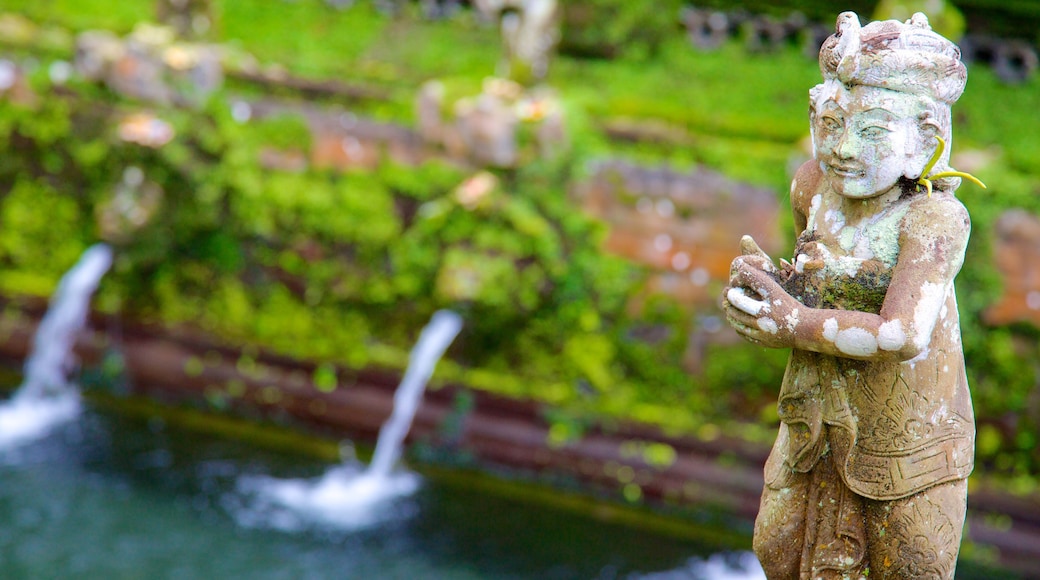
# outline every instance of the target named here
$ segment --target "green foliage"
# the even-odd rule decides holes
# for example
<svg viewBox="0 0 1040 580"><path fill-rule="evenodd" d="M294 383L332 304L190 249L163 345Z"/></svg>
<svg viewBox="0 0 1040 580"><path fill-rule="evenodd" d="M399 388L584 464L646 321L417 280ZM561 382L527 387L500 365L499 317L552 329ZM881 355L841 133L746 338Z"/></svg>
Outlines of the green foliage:
<svg viewBox="0 0 1040 580"><path fill-rule="evenodd" d="M298 115L286 114L282 114L274 116L262 118L248 124L246 129L255 132L254 140L258 143L281 150L297 150L303 152L310 150L312 138L310 129L305 120Z"/></svg>
<svg viewBox="0 0 1040 580"><path fill-rule="evenodd" d="M753 60L744 58L744 49L736 42L729 42L716 52L706 53L692 50L683 38L673 35L662 39L658 56L650 60L623 59L619 62L561 60L553 70L553 78L574 86L561 89L571 98L580 98L591 113L601 118L622 117L663 121L691 130L698 134L732 138L737 137L758 142L771 140L792 143L807 134L808 89L820 81L817 65L793 49L760 56ZM741 67L732 66L735 61L741 62ZM768 84L759 80L769 78Z"/></svg>
<svg viewBox="0 0 1040 580"><path fill-rule="evenodd" d="M358 64L360 76L387 84L400 85L405 78L419 80L468 77L472 82L494 73L502 52L498 28L479 21L474 14L464 13L450 22L445 21L420 23L414 18L399 18L386 24L385 34L371 42ZM414 85L404 87L410 100ZM409 42L400 42L401 38L407 38Z"/></svg>
<svg viewBox="0 0 1040 580"><path fill-rule="evenodd" d="M1021 208L1040 216L1040 204L1036 194L1040 189L1040 177L1010 165L1015 159L1010 155L978 172L990 188L984 191L965 183L957 192L972 216L972 233L963 268L956 281L964 350L976 414L981 418L1017 416L1016 433L1033 432L1040 427L1040 409L1037 405L1040 371L1035 362L1040 351L1040 332L1024 324L993 328L981 321L984 311L997 302L1003 292L1000 275L993 262L994 223L1009 208ZM979 457L989 463L1003 456L1001 471L1011 471L1016 461L1025 461L1030 472L1040 471L1040 455L1030 450L1019 449L1015 444L1015 434L999 437L988 431L985 439L980 441ZM1020 135L1008 135L1009 139L1025 138Z"/></svg>
<svg viewBox="0 0 1040 580"><path fill-rule="evenodd" d="M0 262L0 285L5 293L22 294L47 294L52 290L62 272L72 266L85 247L80 236L68 235L82 229L75 201L64 196L44 182L21 178L0 201Z"/></svg>
<svg viewBox="0 0 1040 580"><path fill-rule="evenodd" d="M1040 15L1037 10L1036 4L1030 0L956 0L952 3L963 11L973 26L973 32L1003 37L1020 38L1036 40L1036 32L1040 24Z"/></svg>
<svg viewBox="0 0 1040 580"><path fill-rule="evenodd" d="M743 341L735 345L710 345L704 355L704 382L715 387L713 399L710 404L715 405L719 410L734 409L742 409L741 417L755 417L765 403L771 405L787 362L789 351L777 349L762 349Z"/></svg>
<svg viewBox="0 0 1040 580"><path fill-rule="evenodd" d="M679 12L684 3L679 0L666 0L655 2L651 10L645 5L627 0L575 0L563 3L564 23L561 45L562 49L576 54L612 57L622 55L645 57L653 53L662 39L671 35L679 26Z"/></svg>
<svg viewBox="0 0 1040 580"><path fill-rule="evenodd" d="M922 12L927 14L931 27L938 33L956 42L961 38L965 30L965 20L963 14L951 3L943 2L939 11L934 10L934 3L930 6L928 0L880 0L872 15L872 19L877 20L895 19L906 22L915 12Z"/></svg>
<svg viewBox="0 0 1040 580"><path fill-rule="evenodd" d="M1040 144L1036 138L1034 125L1024 121L1029 118L1027 111L1040 107L1040 79L1035 75L1021 85L1009 85L999 82L991 70L977 66L970 69L970 79L963 95L954 108L955 118L955 137L964 139L974 146L1000 146L1012 168L1035 176L1040 173ZM992 103L1002 103L998 108ZM1008 192L1015 196L1017 192Z"/></svg>
<svg viewBox="0 0 1040 580"><path fill-rule="evenodd" d="M2 10L21 14L38 23L54 24L77 31L99 28L118 31L124 33L129 32L138 22L155 20L155 1L148 0L5 0Z"/></svg>
<svg viewBox="0 0 1040 580"><path fill-rule="evenodd" d="M389 161L381 165L376 174L376 179L382 183L391 192L396 196L410 198L421 202L430 200L457 186L463 180L464 172L459 168L437 160L431 160L417 167L403 166Z"/></svg>
<svg viewBox="0 0 1040 580"><path fill-rule="evenodd" d="M698 0L696 6L726 11L731 11L737 9L743 9L753 14L763 14L781 18L787 17L794 11L800 12L811 19L829 24L833 23L838 12L849 10L857 12L861 17L870 17L878 0L848 0L839 6L828 0L741 0L737 3L730 0Z"/></svg>
<svg viewBox="0 0 1040 580"><path fill-rule="evenodd" d="M157 216L124 245L96 303L140 319L198 327L222 339L315 361L314 382L325 391L337 387L336 367L404 366L409 346L434 309L450 307L465 315L466 327L439 373L479 389L540 400L565 410L551 417L553 443L563 445L581 435L589 412L645 421L706 438L716 437L740 419L742 436L768 439L786 353L743 344L698 348L696 321L712 316L652 297L637 311L630 308L646 277L643 269L601 251L607 228L578 211L567 190L599 156L624 156L651 164L702 164L738 179L770 187L785 201L791 166L804 156L807 90L819 81L818 65L793 47L751 58L736 41L710 53L692 51L677 24L678 2L647 4L617 0L566 2L565 44L605 48L613 60L557 58L547 81L562 95L571 143L570 153L496 174L502 185L476 205L465 205L454 192L470 171L434 160L413 168L388 162L372 170L284 172L262 168L256 160L264 148L308 150L312 138L303 118L285 115L240 124L231 117L225 93L201 110L155 109L178 133L174 141L157 150L121 142L113 129L124 115L140 109L101 88L73 82L57 91L41 65L30 79L39 97L31 106L0 98L0 139L9 144L0 162L0 292L47 296L60 276L96 236L95 219L127 167L136 167L165 190ZM959 192L972 215L974 233L957 287L969 377L980 418L980 458L1009 473L1035 473L1040 465L1033 434L1040 426L1036 363L1040 335L1025 325L989 329L981 316L1002 292L990 245L994 222L1010 206L1040 214L1040 153L1033 116L1040 104L1035 79L1018 88L1002 85L985 69L973 66L967 91L955 109L956 152L982 147L996 160L974 172L991 187L985 192L966 184ZM423 23L407 12L396 19L379 14L368 1L340 11L319 0L276 1L215 2L223 26L217 34L267 64L280 63L297 75L384 88L387 99L351 102L352 112L410 121L416 86L431 78L443 78L449 103L477 91L502 54L497 31L466 14L451 21ZM126 33L138 19L151 17L152 3L92 0L86 5L56 1L12 4L19 13L76 30L97 25ZM603 128L618 122L649 128L664 137L623 144L608 138ZM646 456L666 465L668 449L644 449ZM830 3L808 3L809 14L834 12ZM258 87L237 83L235 90L258 97ZM690 360L700 361L701 374L690 376ZM748 3L755 10L771 11L769 3Z"/></svg>
<svg viewBox="0 0 1040 580"><path fill-rule="evenodd" d="M302 0L290 3L270 2L263 0L218 0L214 2L221 15L222 36L225 41L235 44L265 63L279 63L303 76L326 75L345 75L352 72L365 50L376 39L384 35L389 20L377 13L371 2L361 2L347 10L338 10L320 0Z"/></svg>

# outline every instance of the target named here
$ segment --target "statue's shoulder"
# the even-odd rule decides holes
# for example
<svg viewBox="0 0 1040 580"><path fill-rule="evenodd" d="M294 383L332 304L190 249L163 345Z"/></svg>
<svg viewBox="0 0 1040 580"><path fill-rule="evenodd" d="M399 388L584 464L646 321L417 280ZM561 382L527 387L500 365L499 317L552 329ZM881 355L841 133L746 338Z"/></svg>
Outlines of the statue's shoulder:
<svg viewBox="0 0 1040 580"><path fill-rule="evenodd" d="M905 227L931 230L935 233L941 233L959 238L959 234L966 238L970 231L970 217L966 208L952 193L938 191L931 196L917 194L910 203L909 210L904 221Z"/></svg>
<svg viewBox="0 0 1040 580"><path fill-rule="evenodd" d="M808 216L813 197L818 194L822 184L823 174L816 160L812 159L802 164L796 172L791 184L790 196L793 210Z"/></svg>
<svg viewBox="0 0 1040 580"><path fill-rule="evenodd" d="M961 267L970 235L971 226L967 208L949 192L936 192L930 197L922 193L917 194L910 204L907 212L901 221L900 234L903 243L912 242L911 247L923 248L935 259L947 262L955 274Z"/></svg>

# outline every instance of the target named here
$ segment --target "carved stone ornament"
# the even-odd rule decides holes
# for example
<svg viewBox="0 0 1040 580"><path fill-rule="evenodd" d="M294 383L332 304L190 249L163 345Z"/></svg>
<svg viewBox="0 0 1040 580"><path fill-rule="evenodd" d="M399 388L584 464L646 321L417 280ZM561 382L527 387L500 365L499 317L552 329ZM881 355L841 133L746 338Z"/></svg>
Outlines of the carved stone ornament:
<svg viewBox="0 0 1040 580"><path fill-rule="evenodd" d="M967 76L957 46L931 30L925 15L918 13L905 23L893 20L860 25L857 14L846 12L837 17L837 32L825 41L818 57L824 81L810 90L810 119L815 157L799 169L790 187L797 237L793 263L776 264L745 235L722 300L728 321L746 340L767 347L792 349L779 397L780 431L765 467L765 486L755 527L754 548L769 578L953 578L965 514L967 478L973 467L975 428L963 357L954 282L962 264L970 229L969 214L953 194L963 178L975 178L949 169L950 108L963 91Z"/></svg>

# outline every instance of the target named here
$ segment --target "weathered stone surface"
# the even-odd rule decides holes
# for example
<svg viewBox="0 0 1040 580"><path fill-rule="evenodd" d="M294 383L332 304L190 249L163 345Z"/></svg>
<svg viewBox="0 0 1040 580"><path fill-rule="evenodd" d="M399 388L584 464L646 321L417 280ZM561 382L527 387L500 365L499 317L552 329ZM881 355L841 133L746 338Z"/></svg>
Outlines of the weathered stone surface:
<svg viewBox="0 0 1040 580"><path fill-rule="evenodd" d="M33 105L39 98L29 85L24 70L12 60L0 59L0 99L5 99L25 105Z"/></svg>
<svg viewBox="0 0 1040 580"><path fill-rule="evenodd" d="M169 123L150 113L144 111L128 115L119 121L117 132L119 138L123 141L151 148L159 148L171 141L175 135L175 131Z"/></svg>
<svg viewBox="0 0 1040 580"><path fill-rule="evenodd" d="M385 159L408 165L415 165L430 157L431 153L416 133L402 126L363 119L348 113L338 114L327 112L312 111L307 114L308 124L311 130L313 143L309 162L316 168L347 169L353 167L374 169Z"/></svg>
<svg viewBox="0 0 1040 580"><path fill-rule="evenodd" d="M441 81L430 81L421 85L416 101L416 114L418 125L418 132L423 139L429 142L441 142L444 129L444 121L441 109L443 105L445 88Z"/></svg>
<svg viewBox="0 0 1040 580"><path fill-rule="evenodd" d="M218 48L210 45L178 42L172 29L158 26L140 25L124 40L104 31L86 31L77 38L75 68L86 79L105 82L113 91L125 96L166 105L200 106L223 84L223 72Z"/></svg>
<svg viewBox="0 0 1040 580"><path fill-rule="evenodd" d="M717 173L703 169L684 172L665 167L646 167L624 161L617 160L600 163L593 171L591 179L577 188L584 210L610 224L610 233L606 243L606 250L653 268L655 272L647 286L650 293L660 292L674 297L683 304L701 307L715 307L719 285L727 279L734 243L732 237L734 231L752 231L770 251L781 248L778 221L779 206L774 192L731 180Z"/></svg>
<svg viewBox="0 0 1040 580"><path fill-rule="evenodd" d="M546 88L527 89L512 81L496 78L488 78L479 94L450 103L444 103L444 87L438 80L427 83L420 89L416 102L419 135L429 146L443 150L455 161L481 167L513 168L536 157L550 157L565 152L568 139L562 109L555 94ZM521 141L521 130L525 125L533 128L534 142L526 143ZM450 104L451 116L445 116L443 112Z"/></svg>
<svg viewBox="0 0 1040 580"><path fill-rule="evenodd" d="M214 14L211 4L211 0L157 0L156 5L156 13L157 19L160 23L173 29L180 38L195 38L204 36L213 29Z"/></svg>
<svg viewBox="0 0 1040 580"><path fill-rule="evenodd" d="M1028 322L1040 327L1040 218L1023 210L1013 210L1004 213L995 224L994 255L995 264L1003 279L1003 294L997 303L983 312L983 320L991 325L1001 325L1019 322Z"/></svg>
<svg viewBox="0 0 1040 580"><path fill-rule="evenodd" d="M309 164L307 155L302 151L298 149L290 149L284 150L271 147L265 147L260 150L259 157L259 163L265 168L291 172L303 172L308 168Z"/></svg>
<svg viewBox="0 0 1040 580"><path fill-rule="evenodd" d="M525 85L539 81L545 77L552 54L560 38L560 15L556 0L474 0L474 5L486 16L494 19L500 23L503 45L503 55L499 75Z"/></svg>
<svg viewBox="0 0 1040 580"><path fill-rule="evenodd" d="M508 103L494 95L486 93L482 93L473 99L465 99L456 103L454 128L468 158L472 158L477 164L496 167L515 167L518 162L517 128L518 120Z"/></svg>
<svg viewBox="0 0 1040 580"><path fill-rule="evenodd" d="M553 93L545 89L526 90L514 83L500 79L488 79L482 92L475 98L463 99L456 103L455 114L444 118L443 87L439 82L426 83L419 91L416 102L417 128L365 118L347 111L315 106L284 103L275 100L237 101L232 106L232 115L241 122L281 115L293 115L304 119L310 130L312 143L303 164L294 152L262 151L263 164L269 168L299 171L306 167L340 169L361 168L374 169L387 160L404 165L418 165L430 159L441 159L461 166L510 168L538 157L551 157L565 152L568 142L563 113ZM519 140L519 128L525 125L532 137L525 142Z"/></svg>

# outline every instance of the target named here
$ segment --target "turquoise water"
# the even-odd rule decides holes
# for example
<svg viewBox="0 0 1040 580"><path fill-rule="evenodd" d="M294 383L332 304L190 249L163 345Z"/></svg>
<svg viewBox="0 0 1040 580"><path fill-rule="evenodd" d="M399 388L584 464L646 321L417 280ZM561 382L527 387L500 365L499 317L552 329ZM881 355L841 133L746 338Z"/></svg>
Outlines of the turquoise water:
<svg viewBox="0 0 1040 580"><path fill-rule="evenodd" d="M49 578L207 578L292 579L315 578L563 578L718 577L724 566L711 571L699 562L711 552L702 546L532 505L426 482L415 495L394 506L398 517L376 527L354 533L313 527L292 532L280 531L235 488L241 476L316 477L330 467L326 464L252 447L244 443L178 430L156 421L145 422L88 411L79 419L38 442L0 453L0 578Z"/></svg>

